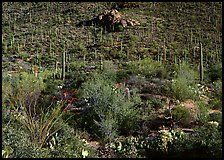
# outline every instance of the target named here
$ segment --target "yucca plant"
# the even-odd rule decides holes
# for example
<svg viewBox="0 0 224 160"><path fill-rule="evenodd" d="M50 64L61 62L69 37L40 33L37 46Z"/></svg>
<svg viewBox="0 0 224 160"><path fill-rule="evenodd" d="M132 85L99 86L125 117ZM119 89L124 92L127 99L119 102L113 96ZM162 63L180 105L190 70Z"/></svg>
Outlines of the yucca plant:
<svg viewBox="0 0 224 160"><path fill-rule="evenodd" d="M44 109L41 109L41 113L39 115L33 116L31 112L31 107L28 107L23 114L23 116L21 119L22 124L25 125L29 132L30 132L31 140L37 147L41 148L45 146L48 139L53 136L56 132L60 130L63 122L62 117L66 112L67 108L63 109L65 110L62 109L65 103L65 101L61 101L59 105L58 103L55 108L53 110L49 110L46 112L44 112ZM35 105L34 109L36 107ZM51 106L53 103L52 101L52 103Z"/></svg>

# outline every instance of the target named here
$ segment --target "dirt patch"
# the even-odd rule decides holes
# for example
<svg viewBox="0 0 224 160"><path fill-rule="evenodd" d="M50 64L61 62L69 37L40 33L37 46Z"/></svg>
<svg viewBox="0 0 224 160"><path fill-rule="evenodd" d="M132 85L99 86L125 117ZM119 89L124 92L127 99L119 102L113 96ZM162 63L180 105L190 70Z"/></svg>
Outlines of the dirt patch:
<svg viewBox="0 0 224 160"><path fill-rule="evenodd" d="M187 100L185 101L180 103L180 106L182 106L188 109L190 109L190 110L195 112L199 109L195 101L191 100Z"/></svg>

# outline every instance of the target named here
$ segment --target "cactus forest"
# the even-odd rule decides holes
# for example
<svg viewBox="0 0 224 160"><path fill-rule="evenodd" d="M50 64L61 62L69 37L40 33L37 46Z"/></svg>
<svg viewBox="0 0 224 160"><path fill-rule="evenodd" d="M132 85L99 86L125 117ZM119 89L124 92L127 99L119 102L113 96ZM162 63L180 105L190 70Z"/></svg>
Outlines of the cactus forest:
<svg viewBox="0 0 224 160"><path fill-rule="evenodd" d="M169 158L222 158L222 2L2 2L2 158Z"/></svg>

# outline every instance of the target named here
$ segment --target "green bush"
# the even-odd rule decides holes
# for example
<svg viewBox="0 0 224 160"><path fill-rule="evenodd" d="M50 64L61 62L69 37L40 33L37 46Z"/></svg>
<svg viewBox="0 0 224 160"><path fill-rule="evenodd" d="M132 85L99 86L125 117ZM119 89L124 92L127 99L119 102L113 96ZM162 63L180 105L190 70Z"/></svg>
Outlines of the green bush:
<svg viewBox="0 0 224 160"><path fill-rule="evenodd" d="M222 101L218 98L213 98L215 99L211 99L209 102L209 104L210 104L212 109L222 109Z"/></svg>
<svg viewBox="0 0 224 160"><path fill-rule="evenodd" d="M203 102L199 101L198 104L199 110L197 114L197 120L200 124L204 124L208 122L209 118L209 115L208 110L209 106Z"/></svg>
<svg viewBox="0 0 224 160"><path fill-rule="evenodd" d="M221 157L222 155L222 131L220 131L218 126L216 124L210 123L204 123L206 124L200 127L196 127L195 130L194 134L191 137L189 143L191 143L193 148L196 149L203 149L205 153L206 152L209 157Z"/></svg>
<svg viewBox="0 0 224 160"><path fill-rule="evenodd" d="M176 75L172 81L171 86L171 92L170 94L176 98L180 100L193 99L198 99L197 91L197 87L195 84L196 81L195 81L198 76L196 72L187 65L188 64L182 63L184 64L181 64L177 71Z"/></svg>
<svg viewBox="0 0 224 160"><path fill-rule="evenodd" d="M187 84L187 82L185 78L178 78L173 80L172 79L171 88L171 96L172 96L178 99L179 100L185 100L190 98L194 98L195 93L194 92Z"/></svg>
<svg viewBox="0 0 224 160"><path fill-rule="evenodd" d="M85 115L88 115L88 119L82 119L85 121L87 128L91 126L96 129L90 131L97 134L107 139L114 138L121 132L133 132L134 128L136 128L136 124L138 117L138 109L134 107L137 102L138 104L140 99L137 95L133 95L130 102L126 97L125 89L115 89L112 84L112 81L105 80L101 74L96 75L90 80L83 84L82 90L80 96L88 101L90 107L93 108ZM98 130L101 133L97 133Z"/></svg>
<svg viewBox="0 0 224 160"><path fill-rule="evenodd" d="M209 80L212 82L219 80L222 80L222 63L217 63L219 64L212 65L208 71L207 75L208 75Z"/></svg>
<svg viewBox="0 0 224 160"><path fill-rule="evenodd" d="M159 109L163 108L164 104L160 99L152 98L154 99L149 100L149 102L152 108L153 107L155 109Z"/></svg>
<svg viewBox="0 0 224 160"><path fill-rule="evenodd" d="M211 96L211 98L209 102L209 103L211 106L211 108L216 109L222 109L222 81L220 80L218 80L212 83L212 87L214 90L214 91Z"/></svg>
<svg viewBox="0 0 224 160"><path fill-rule="evenodd" d="M102 67L103 71L102 69L102 75L106 81L106 79L113 81L114 82L115 82L117 78L117 66L112 62L114 61L103 61Z"/></svg>
<svg viewBox="0 0 224 160"><path fill-rule="evenodd" d="M141 74L141 75L146 77L147 78L157 77L158 78L165 78L167 75L166 69L160 62L152 60L151 58L145 58L142 60L136 61L132 61L127 63L127 68L131 73L136 75Z"/></svg>
<svg viewBox="0 0 224 160"><path fill-rule="evenodd" d="M62 125L62 129L55 134L48 140L46 145L42 148L37 147L30 139L30 135L27 131L25 127L17 120L16 116L12 113L3 112L2 136L2 151L6 151L10 149L12 152L7 156L10 158L83 158L82 151L87 151L89 155L85 157L97 158L97 152L85 142L81 138L79 135L77 135L73 128L69 127L67 124L63 123Z"/></svg>
<svg viewBox="0 0 224 160"><path fill-rule="evenodd" d="M215 121L219 123L221 127L222 125L222 113L220 112L212 112L214 113L210 113L209 116L209 121Z"/></svg>
<svg viewBox="0 0 224 160"><path fill-rule="evenodd" d="M187 126L191 123L191 115L189 109L186 108L182 106L175 106L172 110L172 116L173 118L177 123L182 125Z"/></svg>
<svg viewBox="0 0 224 160"><path fill-rule="evenodd" d="M34 97L36 99L38 98L38 94L36 93L41 93L45 88L45 86L44 79L48 77L51 74L48 72L43 72L37 77L36 78L34 74L30 74L25 72L22 72L18 74L9 74L5 76L7 77L3 77L3 90L4 88L3 94L4 102L12 105L9 105L15 109L22 108L31 104L32 102L32 98L30 97Z"/></svg>
<svg viewBox="0 0 224 160"><path fill-rule="evenodd" d="M110 145L111 148L115 151L117 159L118 158L140 158L144 156L140 153L140 150L144 148L144 141L137 137L129 136L127 137L123 137L115 139Z"/></svg>

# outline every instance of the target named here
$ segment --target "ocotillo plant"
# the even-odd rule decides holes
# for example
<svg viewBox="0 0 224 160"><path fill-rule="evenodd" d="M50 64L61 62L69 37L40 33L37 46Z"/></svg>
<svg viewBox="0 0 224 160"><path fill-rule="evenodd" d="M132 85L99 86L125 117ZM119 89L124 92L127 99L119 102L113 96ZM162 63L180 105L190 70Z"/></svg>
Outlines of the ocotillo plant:
<svg viewBox="0 0 224 160"><path fill-rule="evenodd" d="M203 79L203 56L202 47L202 43L200 43L200 80L202 83Z"/></svg>

